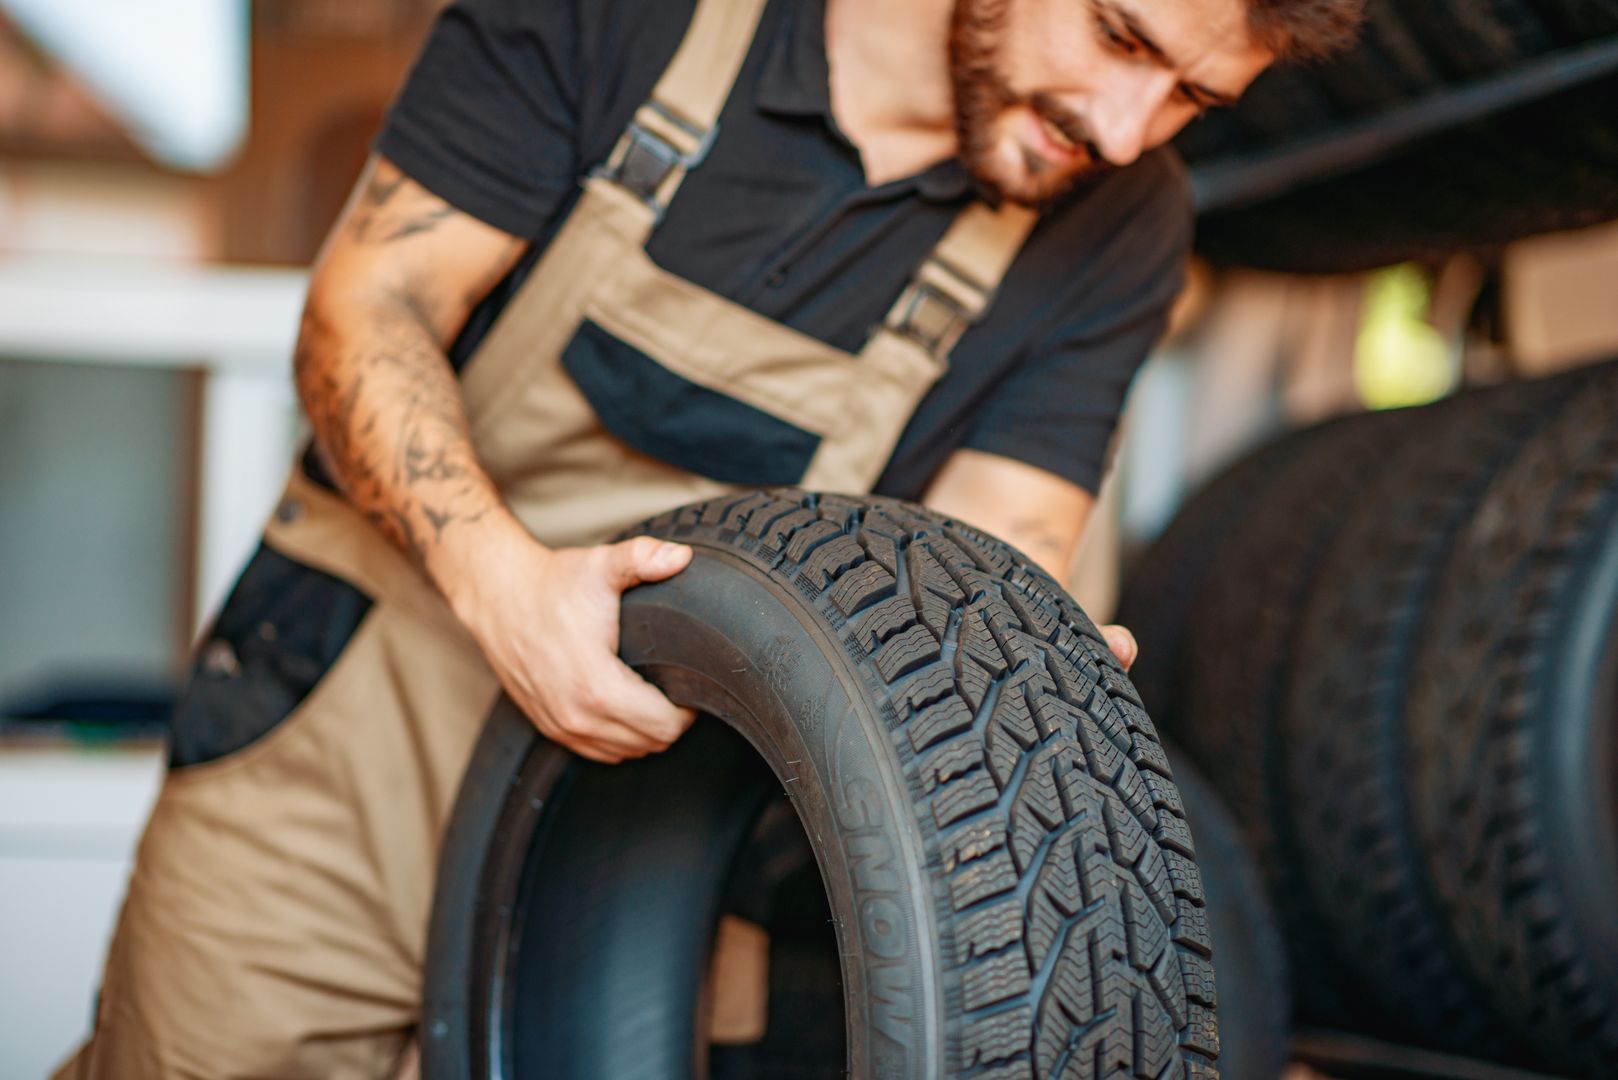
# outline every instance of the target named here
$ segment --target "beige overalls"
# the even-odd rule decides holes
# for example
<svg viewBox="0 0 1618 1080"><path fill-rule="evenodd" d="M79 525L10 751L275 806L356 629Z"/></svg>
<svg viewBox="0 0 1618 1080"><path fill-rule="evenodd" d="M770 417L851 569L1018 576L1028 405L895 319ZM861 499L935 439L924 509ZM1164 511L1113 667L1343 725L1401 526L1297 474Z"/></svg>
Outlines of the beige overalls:
<svg viewBox="0 0 1618 1080"><path fill-rule="evenodd" d="M377 1077L392 1071L416 1019L439 839L481 723L498 696L497 680L422 573L342 499L295 472L264 537L268 547L352 583L375 601L337 661L292 714L242 751L169 774L146 829L108 962L94 1036L59 1076L130 1080L152 1077ZM661 270L645 255L644 244L690 168L699 164L752 38L764 0L702 0L678 52L608 159L588 177L576 208L464 371L463 387L477 452L519 518L547 546L595 544L647 516L733 487L639 454L608 431L562 366L561 356L580 327L590 321L690 382L749 404L820 438L801 486L843 492L868 492L925 391L944 373L952 343L984 310L1035 220L1027 209L973 205L963 211L858 355L843 353Z"/></svg>

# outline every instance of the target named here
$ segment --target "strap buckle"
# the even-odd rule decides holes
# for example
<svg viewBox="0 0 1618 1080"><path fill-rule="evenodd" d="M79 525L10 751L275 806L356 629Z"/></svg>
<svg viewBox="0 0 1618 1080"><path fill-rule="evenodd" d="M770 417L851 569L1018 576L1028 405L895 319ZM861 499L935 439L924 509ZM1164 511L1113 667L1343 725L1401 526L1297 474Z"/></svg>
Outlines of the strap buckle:
<svg viewBox="0 0 1618 1080"><path fill-rule="evenodd" d="M643 106L672 128L689 138L695 149L683 154L675 143L637 118L631 121L614 152L605 163L592 170L591 176L608 180L622 187L650 207L660 220L665 208L657 199L657 191L676 169L690 170L702 164L717 138L719 124L702 129L658 102L652 101Z"/></svg>
<svg viewBox="0 0 1618 1080"><path fill-rule="evenodd" d="M946 359L959 339L976 320L979 313L956 296L918 275L909 282L885 322L888 329L919 344L937 359Z"/></svg>

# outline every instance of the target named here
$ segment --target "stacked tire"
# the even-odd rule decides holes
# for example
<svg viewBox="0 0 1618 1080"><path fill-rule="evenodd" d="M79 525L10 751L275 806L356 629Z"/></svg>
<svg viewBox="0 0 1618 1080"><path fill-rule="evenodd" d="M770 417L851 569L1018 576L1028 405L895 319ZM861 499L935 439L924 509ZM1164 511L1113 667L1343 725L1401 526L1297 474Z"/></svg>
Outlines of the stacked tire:
<svg viewBox="0 0 1618 1080"><path fill-rule="evenodd" d="M1211 207L1198 222L1198 249L1216 263L1309 273L1370 269L1412 259L1438 259L1457 251L1491 250L1518 237L1591 225L1618 217L1618 115L1611 107L1618 81L1609 66L1605 76L1394 146L1343 175L1304 176L1295 190L1247 196L1256 202ZM1419 109L1454 92L1582 51L1618 45L1618 4L1610 0L1430 0L1418 4L1368 0L1365 29L1355 47L1319 65L1279 67L1261 77L1237 108L1194 125L1178 140L1179 149L1206 186L1210 172L1237 164L1257 164L1278 150L1328 144L1402 109ZM1335 168L1335 154L1320 154L1323 171Z"/></svg>
<svg viewBox="0 0 1618 1080"><path fill-rule="evenodd" d="M1147 705L1223 793L1252 843L1283 924L1305 1020L1569 1075L1618 1076L1618 683L1618 367L1606 365L1549 380L1468 393L1429 407L1344 419L1263 450L1196 502L1142 566L1122 616L1144 630L1141 655L1162 665L1142 680ZM1174 615L1157 606L1166 591L1181 598ZM1221 522L1198 543L1185 530Z"/></svg>

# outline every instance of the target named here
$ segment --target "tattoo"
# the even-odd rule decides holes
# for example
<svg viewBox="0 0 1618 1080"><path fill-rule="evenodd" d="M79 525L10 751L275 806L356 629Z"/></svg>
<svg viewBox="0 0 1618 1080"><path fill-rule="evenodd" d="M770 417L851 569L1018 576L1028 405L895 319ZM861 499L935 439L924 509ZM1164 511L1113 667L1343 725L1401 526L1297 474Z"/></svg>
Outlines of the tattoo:
<svg viewBox="0 0 1618 1080"><path fill-rule="evenodd" d="M454 214L453 207L419 188L408 193L409 197L395 204L395 199L403 188L405 177L400 174L391 177L373 176L367 181L360 195L349 226L354 238L361 243L389 244L431 231Z"/></svg>
<svg viewBox="0 0 1618 1080"><path fill-rule="evenodd" d="M421 562L425 557L425 547L412 525L408 513L392 509L378 519L378 523L382 528L385 535L389 535L395 543L410 552Z"/></svg>
<svg viewBox="0 0 1618 1080"><path fill-rule="evenodd" d="M378 242L385 244L394 242L431 231L441 222L452 215L453 209L447 206L441 207L410 217L395 224Z"/></svg>
<svg viewBox="0 0 1618 1080"><path fill-rule="evenodd" d="M458 382L439 345L472 306L472 300L444 294L441 270L427 245L405 254L376 254L391 269L382 279L366 279L372 289L324 304L312 293L293 360L298 387L315 433L317 451L346 497L391 541L423 562L451 530L498 512L501 498L476 457ZM349 208L343 227L346 242L375 248L423 237L456 217L447 203L417 186L385 161L373 166ZM492 260L487 283L462 283L485 294L518 256L522 242L512 239L502 259Z"/></svg>
<svg viewBox="0 0 1618 1080"><path fill-rule="evenodd" d="M452 510L442 510L429 506L423 505L423 512L428 521L433 527L435 541L441 541L444 531L448 526L456 521L474 521L480 519L485 511L480 511L472 516L458 515Z"/></svg>
<svg viewBox="0 0 1618 1080"><path fill-rule="evenodd" d="M474 476L479 467L472 456L468 432L460 406L459 397L446 401L436 387L414 394L407 403L401 419L396 444L398 448L394 472L394 482L403 488L415 491L438 485L449 485L464 491L468 479ZM452 506L430 507L422 504L423 513L434 527L435 536L441 536L445 527L454 521L467 519Z"/></svg>
<svg viewBox="0 0 1618 1080"><path fill-rule="evenodd" d="M408 313L418 325L434 336L439 333L445 305L433 296L429 281L424 281L421 274L407 274L403 283L388 289L384 295L401 310Z"/></svg>
<svg viewBox="0 0 1618 1080"><path fill-rule="evenodd" d="M361 206L371 209L377 209L388 203L400 189L404 182L403 173L391 178L373 175L367 182L361 197Z"/></svg>
<svg viewBox="0 0 1618 1080"><path fill-rule="evenodd" d="M307 312L294 365L322 458L348 499L397 545L423 560L453 526L483 519L499 502L475 456L458 384L438 346L422 302L402 303L392 297L367 316L365 347L349 353L342 363L321 363L340 347L335 335L312 310Z"/></svg>

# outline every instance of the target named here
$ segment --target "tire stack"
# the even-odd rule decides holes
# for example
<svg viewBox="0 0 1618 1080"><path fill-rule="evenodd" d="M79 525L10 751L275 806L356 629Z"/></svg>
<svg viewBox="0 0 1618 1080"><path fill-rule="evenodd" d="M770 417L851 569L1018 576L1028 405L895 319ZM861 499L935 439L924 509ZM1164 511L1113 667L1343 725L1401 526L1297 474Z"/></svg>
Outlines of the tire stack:
<svg viewBox="0 0 1618 1080"><path fill-rule="evenodd" d="M1348 418L1285 439L1242 462L1193 502L1139 569L1120 618L1141 636L1140 686L1146 707L1228 802L1254 852L1284 928L1301 1019L1446 1051L1575 1076L1618 1076L1618 365L1604 365L1554 379L1471 392L1428 407Z"/></svg>
<svg viewBox="0 0 1618 1080"><path fill-rule="evenodd" d="M1618 216L1618 112L1612 108L1618 77L1610 73L1384 150L1345 174L1301 178L1294 189L1208 209L1198 224L1198 248L1214 263L1308 273L1361 271L1410 259L1439 259L1458 250L1491 250L1520 236L1592 225ZM1562 56L1618 42L1618 3L1613 0L1368 0L1365 29L1355 47L1321 64L1275 68L1263 75L1237 107L1193 125L1176 142L1195 175L1213 166L1260 162L1279 149L1335 140L1396 113Z"/></svg>

